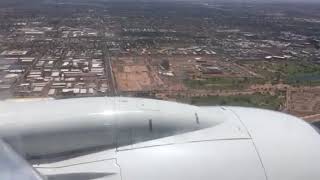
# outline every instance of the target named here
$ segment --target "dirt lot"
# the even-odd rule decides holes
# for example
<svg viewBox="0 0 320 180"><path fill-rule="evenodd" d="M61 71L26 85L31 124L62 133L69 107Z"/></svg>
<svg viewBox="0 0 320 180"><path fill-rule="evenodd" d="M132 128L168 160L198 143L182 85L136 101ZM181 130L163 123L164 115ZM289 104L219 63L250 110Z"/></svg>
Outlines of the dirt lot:
<svg viewBox="0 0 320 180"><path fill-rule="evenodd" d="M152 80L150 79L148 71L146 66L141 65L141 66L135 65L137 66L125 66L116 72L115 77L117 81L119 90L124 91L141 91L145 89L150 89L152 86Z"/></svg>
<svg viewBox="0 0 320 180"><path fill-rule="evenodd" d="M243 68L236 64L219 59L219 57L205 56L184 56L180 55L168 56L130 56L115 57L112 59L113 71L118 90L123 92L154 91L158 93L171 94L189 91L189 88L186 84L186 80L191 79L200 79L216 77L247 77L252 75ZM206 67L212 67L218 69L216 73L203 73L202 69ZM169 68L163 68L162 63L166 61L169 62Z"/></svg>
<svg viewBox="0 0 320 180"><path fill-rule="evenodd" d="M289 90L287 96L287 108L289 113L295 115L302 117L317 114L319 114L320 110L320 87L314 87L312 88L301 88L297 89Z"/></svg>
<svg viewBox="0 0 320 180"><path fill-rule="evenodd" d="M147 58L143 57L122 57L120 58L119 58L115 61L113 61L113 70L117 84L118 89L121 91L150 91L155 90L160 87L161 87L163 83L159 77L158 78L157 73L154 73L151 66L148 61Z"/></svg>

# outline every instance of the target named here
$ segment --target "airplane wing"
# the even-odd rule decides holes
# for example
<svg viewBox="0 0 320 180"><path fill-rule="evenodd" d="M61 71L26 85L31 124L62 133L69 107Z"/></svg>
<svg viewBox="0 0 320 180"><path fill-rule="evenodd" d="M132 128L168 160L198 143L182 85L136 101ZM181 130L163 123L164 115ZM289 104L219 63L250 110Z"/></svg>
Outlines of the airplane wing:
<svg viewBox="0 0 320 180"><path fill-rule="evenodd" d="M1 171L0 175L0 179L17 180L27 179L30 180L42 180L43 178L39 175L37 171L36 171L19 155L13 150L10 146L0 139L0 167Z"/></svg>

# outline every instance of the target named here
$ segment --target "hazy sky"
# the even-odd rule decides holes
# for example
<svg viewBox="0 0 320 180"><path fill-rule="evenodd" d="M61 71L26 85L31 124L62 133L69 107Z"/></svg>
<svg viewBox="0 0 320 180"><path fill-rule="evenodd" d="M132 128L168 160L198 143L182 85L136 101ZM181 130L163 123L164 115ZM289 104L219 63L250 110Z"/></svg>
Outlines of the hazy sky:
<svg viewBox="0 0 320 180"><path fill-rule="evenodd" d="M149 2L155 1L159 1L159 2L163 1L167 2L174 1L182 1L199 2L267 2L265 3L272 2L319 2L320 4L320 0L118 0L121 1L151 1ZM100 1L118 1L116 0L97 0ZM81 1L92 1L90 0L78 0ZM71 0L74 1L78 1L76 0ZM60 1L62 0L58 0Z"/></svg>
<svg viewBox="0 0 320 180"><path fill-rule="evenodd" d="M216 2L214 1L223 2L228 2L232 1L239 2L319 2L320 4L320 0L176 0L179 1L192 1L196 2L200 1L209 2ZM174 0L144 0L147 1L176 1ZM115 1L117 0L113 0ZM127 0L129 1L131 0Z"/></svg>
<svg viewBox="0 0 320 180"><path fill-rule="evenodd" d="M320 0L186 0L189 1L203 1L212 2L216 1L225 2L231 1L242 2L319 2L320 4Z"/></svg>
<svg viewBox="0 0 320 180"><path fill-rule="evenodd" d="M320 0L57 0L57 1L61 2L66 1L70 1L77 2L77 1L81 2L106 1L111 1L115 2L119 1L123 2L124 1L135 1L140 2L138 1L153 2L172 2L176 1L194 2L263 2L267 3L278 2L316 2L320 3ZM37 0L40 1L46 1L55 2L56 0ZM11 0L12 1L25 1L23 0ZM0 2L2 1L4 0L0 0ZM7 0L7 1L11 1L9 0ZM25 0L26 1L28 0Z"/></svg>

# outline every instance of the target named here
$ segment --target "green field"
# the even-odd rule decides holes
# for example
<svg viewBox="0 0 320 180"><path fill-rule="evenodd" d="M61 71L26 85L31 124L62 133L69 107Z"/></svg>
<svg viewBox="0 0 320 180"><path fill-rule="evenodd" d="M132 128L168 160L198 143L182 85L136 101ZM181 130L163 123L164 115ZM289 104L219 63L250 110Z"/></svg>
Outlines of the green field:
<svg viewBox="0 0 320 180"><path fill-rule="evenodd" d="M255 84L259 84L264 83L264 80L263 79L253 78L249 78L223 77L217 77L215 78L211 78L200 80L190 80L192 79L187 80L186 79L184 83L190 88L197 89L209 89L216 90L220 89L224 90L229 89L238 89L238 90L247 88L250 85Z"/></svg>
<svg viewBox="0 0 320 180"><path fill-rule="evenodd" d="M320 65L309 62L303 61L281 61L275 62L257 61L252 62L247 62L254 71L264 77L263 80L267 83L271 83L275 84L281 81L288 84L295 86L313 86L320 85Z"/></svg>
<svg viewBox="0 0 320 180"><path fill-rule="evenodd" d="M284 99L280 94L274 96L270 95L266 95L257 93L256 94L250 95L229 96L219 96L199 97L195 97L191 98L190 103L194 105L205 106L223 105L232 106L256 107L261 108L275 110L279 110L279 109L283 103Z"/></svg>
<svg viewBox="0 0 320 180"><path fill-rule="evenodd" d="M265 83L277 84L281 82L287 84L295 86L315 86L320 85L320 65L308 62L302 61L282 61L276 62L256 61L251 62L245 62L250 64L250 68L262 76L261 78L247 77L218 77L210 78L199 80L188 79L184 81L186 86L192 89L199 89L222 90L242 90L247 88L251 85L256 84L267 84Z"/></svg>

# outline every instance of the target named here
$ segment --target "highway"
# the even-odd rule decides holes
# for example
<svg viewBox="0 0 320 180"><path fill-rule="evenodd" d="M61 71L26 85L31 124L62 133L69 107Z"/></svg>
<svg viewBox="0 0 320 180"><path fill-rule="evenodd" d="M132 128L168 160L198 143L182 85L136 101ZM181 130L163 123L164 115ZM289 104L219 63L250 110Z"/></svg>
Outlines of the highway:
<svg viewBox="0 0 320 180"><path fill-rule="evenodd" d="M103 52L104 56L103 60L105 67L105 73L107 77L108 81L109 89L109 96L116 96L118 95L116 87L115 80L113 74L111 58L107 45L105 41L103 47Z"/></svg>

